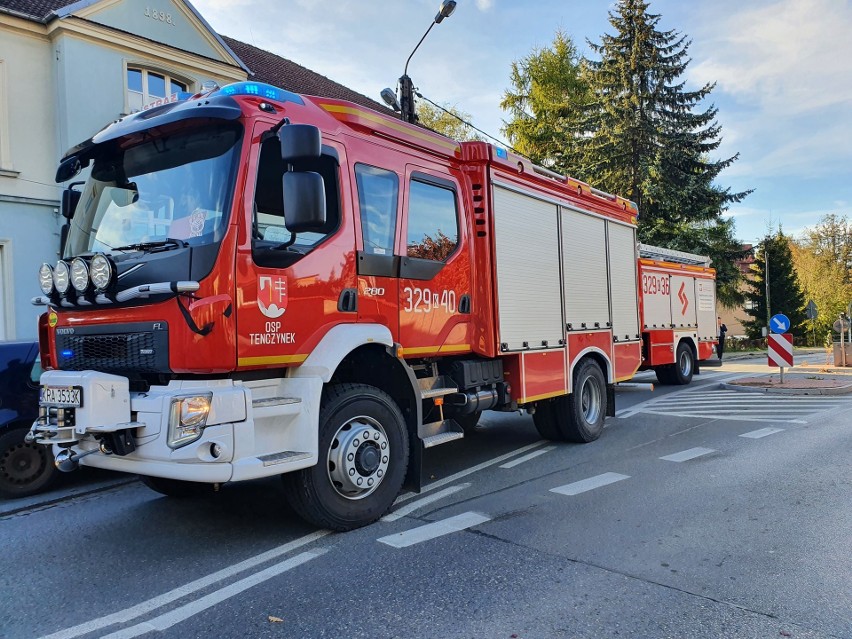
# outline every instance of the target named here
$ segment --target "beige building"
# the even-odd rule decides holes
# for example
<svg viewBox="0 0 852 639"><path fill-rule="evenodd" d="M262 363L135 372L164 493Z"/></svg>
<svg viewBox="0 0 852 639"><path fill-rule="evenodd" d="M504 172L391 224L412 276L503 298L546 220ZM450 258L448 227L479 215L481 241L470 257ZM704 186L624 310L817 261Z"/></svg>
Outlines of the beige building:
<svg viewBox="0 0 852 639"><path fill-rule="evenodd" d="M343 98L378 109L386 107L290 61L247 44L219 36L189 2L182 0L158 0L152 3L130 0L0 0L0 339L34 338L39 310L30 304L31 297L39 294L36 275L41 262L55 263L59 256L59 240L63 219L58 213L62 188L53 181L58 161L68 148L92 136L107 123L146 105L182 92L195 93L205 81L212 80L221 85L250 79L272 83L295 92Z"/></svg>

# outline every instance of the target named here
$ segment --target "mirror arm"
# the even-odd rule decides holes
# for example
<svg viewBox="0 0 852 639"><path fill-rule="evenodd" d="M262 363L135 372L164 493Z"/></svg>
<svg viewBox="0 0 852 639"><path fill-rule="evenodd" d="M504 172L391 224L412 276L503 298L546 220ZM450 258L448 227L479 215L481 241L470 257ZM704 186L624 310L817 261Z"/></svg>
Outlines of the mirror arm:
<svg viewBox="0 0 852 639"><path fill-rule="evenodd" d="M279 130L285 125L289 125L290 121L288 117L284 117L281 121L262 134L261 143L273 137L277 136Z"/></svg>
<svg viewBox="0 0 852 639"><path fill-rule="evenodd" d="M272 250L283 250L288 248L295 243L297 234L291 230L289 240L276 246L272 247Z"/></svg>

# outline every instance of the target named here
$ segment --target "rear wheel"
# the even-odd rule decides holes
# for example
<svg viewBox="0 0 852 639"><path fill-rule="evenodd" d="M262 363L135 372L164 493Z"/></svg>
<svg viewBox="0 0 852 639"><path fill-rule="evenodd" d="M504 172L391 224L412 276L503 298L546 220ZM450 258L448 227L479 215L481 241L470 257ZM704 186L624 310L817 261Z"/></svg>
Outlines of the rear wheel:
<svg viewBox="0 0 852 639"><path fill-rule="evenodd" d="M674 364L656 368L655 370L659 382L664 385L686 385L691 382L695 371L695 356L690 345L686 342L682 341L677 346Z"/></svg>
<svg viewBox="0 0 852 639"><path fill-rule="evenodd" d="M588 443L599 438L603 430L607 407L606 381L600 367L594 360L586 359L581 362L574 371L571 395L559 397L538 407L534 416L534 422L539 432L544 438L559 441L568 441L580 443Z"/></svg>
<svg viewBox="0 0 852 639"><path fill-rule="evenodd" d="M15 429L0 436L0 496L10 498L30 496L47 489L57 476L58 472L54 465L54 460L51 447L40 444L25 442L26 429Z"/></svg>
<svg viewBox="0 0 852 639"><path fill-rule="evenodd" d="M140 476L141 482L154 491L167 496L177 498L188 498L202 495L213 492L211 484L178 480L148 476Z"/></svg>
<svg viewBox="0 0 852 639"><path fill-rule="evenodd" d="M288 500L297 513L312 524L340 531L350 530L374 522L387 512L401 489L407 469L409 454L408 432L400 409L389 395L377 388L361 384L337 384L327 388L323 395L319 424L319 460L316 466L284 475L283 480Z"/></svg>

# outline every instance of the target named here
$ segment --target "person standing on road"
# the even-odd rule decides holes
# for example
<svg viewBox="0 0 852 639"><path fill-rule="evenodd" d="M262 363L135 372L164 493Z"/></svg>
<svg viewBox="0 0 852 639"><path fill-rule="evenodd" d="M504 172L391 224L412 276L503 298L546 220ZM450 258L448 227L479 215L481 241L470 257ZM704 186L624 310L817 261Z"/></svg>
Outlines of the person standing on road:
<svg viewBox="0 0 852 639"><path fill-rule="evenodd" d="M725 339L727 331L728 330L725 324L722 322L721 317L717 317L718 335L718 345L717 347L718 357L721 362L723 354L725 343Z"/></svg>

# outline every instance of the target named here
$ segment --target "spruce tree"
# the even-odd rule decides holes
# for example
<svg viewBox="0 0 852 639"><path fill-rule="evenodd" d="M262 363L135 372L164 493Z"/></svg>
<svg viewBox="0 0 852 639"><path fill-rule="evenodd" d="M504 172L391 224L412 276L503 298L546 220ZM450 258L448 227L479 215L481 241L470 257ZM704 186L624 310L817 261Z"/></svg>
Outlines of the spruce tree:
<svg viewBox="0 0 852 639"><path fill-rule="evenodd" d="M717 110L713 105L702 111L699 107L715 87L712 83L693 91L686 90L683 75L689 63L687 38L674 30L659 31L660 15L648 13L649 3L643 0L620 0L608 18L616 33L603 35L600 44L588 43L599 59L586 61L584 75L594 99L584 113L583 128L591 133L584 139L581 178L606 190L630 198L638 204L640 215L639 235L643 242L674 248L693 247L710 255L720 272L719 300L730 306L740 301L738 269L728 267L741 248L733 235L733 226L720 217L730 203L742 200L749 192L735 193L714 183L720 172L737 160L737 155L715 162L708 157L720 144L721 127L716 121Z"/></svg>
<svg viewBox="0 0 852 639"><path fill-rule="evenodd" d="M803 335L806 331L805 299L797 278L790 246L790 239L780 229L773 234L767 235L760 243L755 253L755 260L752 266L753 275L748 282L746 293L748 304L745 311L752 319L744 321L743 325L749 338L756 339L762 336L762 328L767 326L766 281L767 265L767 254L769 265L769 312L772 316L781 312L790 319L791 325L790 331L795 335Z"/></svg>

